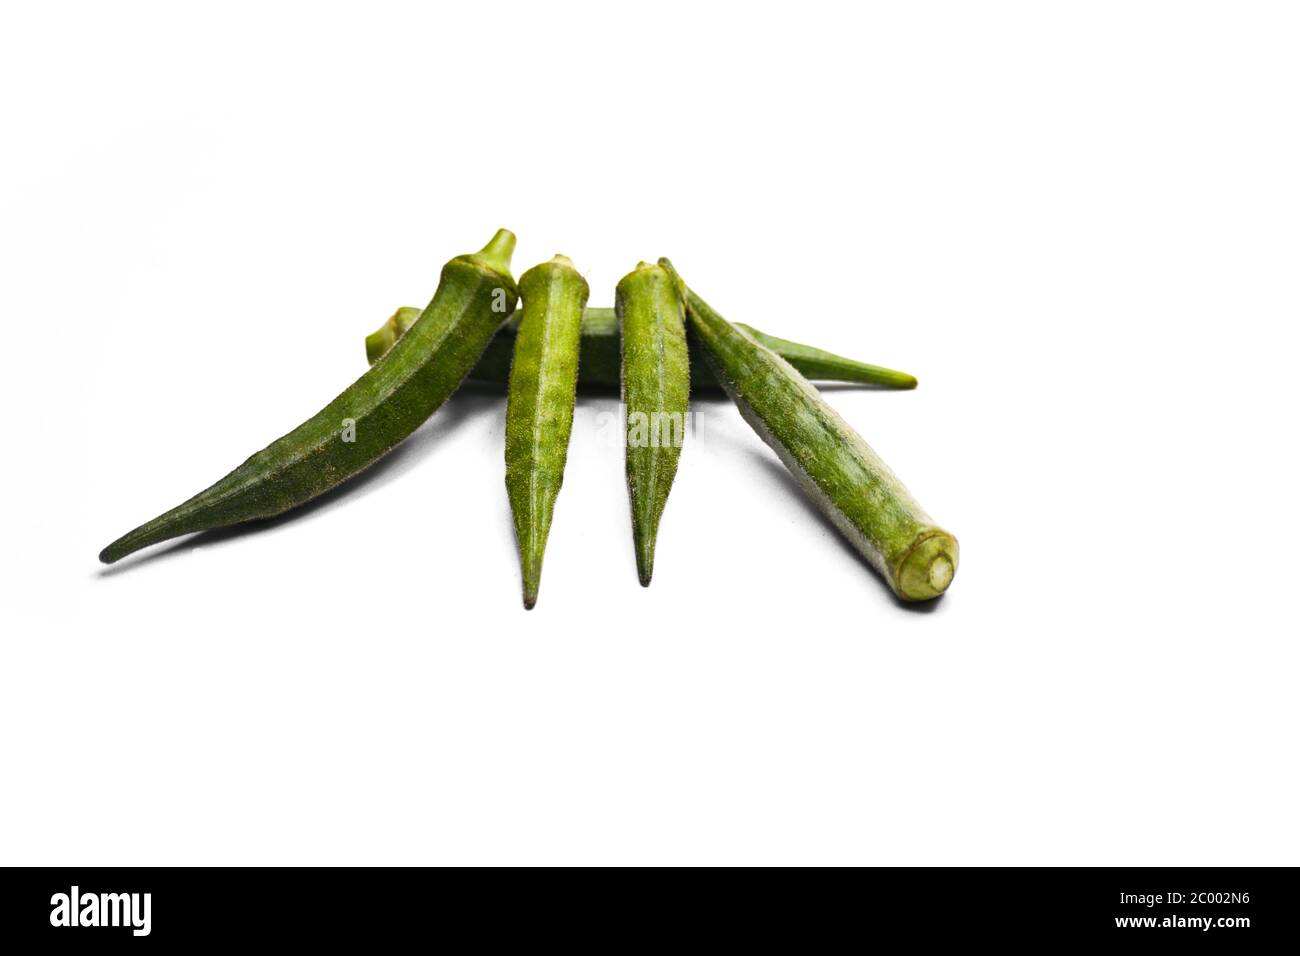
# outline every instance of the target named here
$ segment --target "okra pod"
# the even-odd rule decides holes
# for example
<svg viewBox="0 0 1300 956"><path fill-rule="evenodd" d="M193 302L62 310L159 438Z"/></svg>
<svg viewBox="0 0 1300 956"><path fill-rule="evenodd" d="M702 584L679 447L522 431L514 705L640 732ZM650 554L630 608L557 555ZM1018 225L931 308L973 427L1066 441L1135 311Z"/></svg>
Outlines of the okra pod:
<svg viewBox="0 0 1300 956"><path fill-rule="evenodd" d="M917 386L917 378L907 373L865 363L810 346L775 337L745 326L761 342L774 350L810 379L870 385L893 389L911 389ZM588 308L584 315L581 332L579 384L583 386L617 388L620 383L621 357L618 323L614 308ZM517 317L503 326L469 377L475 381L505 383L508 377L514 341L518 330ZM418 309L402 306L379 329L366 338L367 357L372 364L390 347L420 314ZM719 385L707 363L697 353L699 346L688 336L692 389L720 389Z"/></svg>
<svg viewBox="0 0 1300 956"><path fill-rule="evenodd" d="M544 555L555 504L563 479L574 413L579 362L580 329L589 287L567 257L559 256L526 271L519 280L522 307L509 377L505 437L506 482L520 555L524 607L531 609L536 603Z"/></svg>
<svg viewBox="0 0 1300 956"><path fill-rule="evenodd" d="M516 237L503 228L480 252L455 258L444 266L436 293L419 318L378 362L316 415L253 456L218 482L176 507L119 538L101 552L100 560L109 564L143 547L186 534L274 516L312 500L373 464L423 423L461 383L515 307L518 291L508 269Z"/></svg>
<svg viewBox="0 0 1300 956"><path fill-rule="evenodd" d="M778 455L813 500L905 602L936 598L948 588L958 564L959 552L957 539L933 522L879 456L822 398L816 389L792 365L747 330L725 320L683 282L665 258L659 263L673 275L686 302L687 319L716 375L749 424Z"/></svg>
<svg viewBox="0 0 1300 956"><path fill-rule="evenodd" d="M665 269L644 262L620 281L616 289L616 310L621 326L622 360L622 400L626 416L626 469L638 576L643 587L651 582L658 528L677 468L685 429L690 387L689 361L684 322L684 304L674 280Z"/></svg>
<svg viewBox="0 0 1300 956"><path fill-rule="evenodd" d="M898 389L914 389L917 384L916 378L909 374L845 358L821 349L766 334L750 326L737 323L759 342L780 355L808 379L878 385ZM707 361L701 361L702 372L717 386L717 381Z"/></svg>

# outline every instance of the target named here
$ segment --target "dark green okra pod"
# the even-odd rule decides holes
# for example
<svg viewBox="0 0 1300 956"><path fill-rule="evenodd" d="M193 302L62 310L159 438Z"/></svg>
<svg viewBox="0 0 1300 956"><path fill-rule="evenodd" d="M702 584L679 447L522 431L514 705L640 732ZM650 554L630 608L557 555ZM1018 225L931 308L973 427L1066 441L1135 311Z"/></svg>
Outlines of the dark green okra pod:
<svg viewBox="0 0 1300 956"><path fill-rule="evenodd" d="M622 400L626 416L626 468L638 575L642 586L648 586L652 578L657 531L676 470L685 433L690 384L689 358L685 332L683 300L672 277L663 268L643 262L619 282L616 291L616 311L621 324L622 360Z"/></svg>
<svg viewBox="0 0 1300 956"><path fill-rule="evenodd" d="M761 342L774 350L810 379L870 385L893 389L913 389L918 381L912 375L846 358L824 350L768 335L743 325ZM584 386L616 388L620 385L621 357L618 322L614 308L588 308L584 315L581 333L579 384ZM518 323L517 317L504 325L470 375L471 379L484 382L503 383L507 382ZM377 360L418 317L421 310L403 306L379 329L366 338L367 357L371 363ZM720 389L719 385L707 363L697 355L697 345L689 338L692 389Z"/></svg>
<svg viewBox="0 0 1300 956"><path fill-rule="evenodd" d="M506 481L520 555L524 605L531 610L537 599L544 554L556 499L562 484L575 407L582 316L590 288L567 257L558 255L549 262L532 267L519 280L522 307L509 378L505 439Z"/></svg>
<svg viewBox="0 0 1300 956"><path fill-rule="evenodd" d="M516 237L502 229L479 253L457 257L443 268L438 289L422 315L380 361L315 416L253 456L221 480L179 506L124 535L101 552L100 559L109 564L143 547L186 534L277 515L315 498L368 467L409 435L441 405L473 368L497 330L514 310L518 293L508 269Z"/></svg>
<svg viewBox="0 0 1300 956"><path fill-rule="evenodd" d="M947 589L958 566L959 551L956 539L934 523L869 445L821 397L817 390L787 362L748 331L725 320L682 282L666 259L659 263L674 275L686 300L688 321L700 340L716 375L752 427L770 445L816 503L903 600L916 601L937 597Z"/></svg>

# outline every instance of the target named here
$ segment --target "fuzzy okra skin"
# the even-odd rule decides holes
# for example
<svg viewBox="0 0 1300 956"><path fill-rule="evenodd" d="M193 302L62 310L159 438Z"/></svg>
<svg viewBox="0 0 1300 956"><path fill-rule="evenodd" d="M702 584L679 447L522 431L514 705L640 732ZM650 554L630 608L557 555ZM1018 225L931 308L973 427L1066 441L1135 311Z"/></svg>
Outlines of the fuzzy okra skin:
<svg viewBox="0 0 1300 956"><path fill-rule="evenodd" d="M659 523L675 476L685 429L690 387L690 368L685 329L684 302L672 277L664 268L643 262L620 281L616 289L616 311L621 327L622 367L622 400L626 415L626 469L638 575L642 586L650 585Z"/></svg>
<svg viewBox="0 0 1300 956"><path fill-rule="evenodd" d="M519 280L522 306L509 377L505 437L506 482L520 555L524 607L530 609L536 604L544 555L555 504L563 479L576 399L581 323L590 288L566 256L559 255L526 271Z"/></svg>
<svg viewBox="0 0 1300 956"><path fill-rule="evenodd" d="M956 538L934 523L887 466L854 429L841 418L799 372L747 330L727 321L684 284L666 259L659 263L673 274L685 298L688 322L700 339L713 370L750 425L777 454L813 500L905 602L933 599L946 591L958 566L959 550Z"/></svg>
<svg viewBox="0 0 1300 956"><path fill-rule="evenodd" d="M100 560L108 564L144 547L186 534L273 516L310 501L373 464L423 423L462 382L515 306L519 294L509 269L516 237L503 228L480 252L455 258L444 266L436 293L419 318L383 358L316 415L254 455L222 479L184 503L124 535L100 552Z"/></svg>
<svg viewBox="0 0 1300 956"><path fill-rule="evenodd" d="M914 389L917 379L909 374L843 357L827 351L765 334L748 326L743 326L761 342L774 350L810 379L869 385L892 389ZM579 385L616 388L620 385L621 359L618 322L614 308L588 308L584 315L581 332ZM472 380L505 383L508 378L514 341L518 328L517 318L503 326L470 376ZM418 309L402 306L383 326L366 338L367 357L372 364L398 339L420 314ZM692 337L688 336L692 389L717 389L721 387L701 355Z"/></svg>

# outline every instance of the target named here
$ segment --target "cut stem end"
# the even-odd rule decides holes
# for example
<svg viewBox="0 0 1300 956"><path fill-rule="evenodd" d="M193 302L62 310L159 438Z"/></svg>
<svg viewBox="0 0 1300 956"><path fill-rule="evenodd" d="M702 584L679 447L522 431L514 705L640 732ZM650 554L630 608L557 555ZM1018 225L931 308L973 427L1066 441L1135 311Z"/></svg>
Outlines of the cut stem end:
<svg viewBox="0 0 1300 956"><path fill-rule="evenodd" d="M959 548L956 539L943 531L923 538L914 545L901 562L897 576L895 590L900 598L907 601L919 601L933 599L944 593L952 582L959 562Z"/></svg>

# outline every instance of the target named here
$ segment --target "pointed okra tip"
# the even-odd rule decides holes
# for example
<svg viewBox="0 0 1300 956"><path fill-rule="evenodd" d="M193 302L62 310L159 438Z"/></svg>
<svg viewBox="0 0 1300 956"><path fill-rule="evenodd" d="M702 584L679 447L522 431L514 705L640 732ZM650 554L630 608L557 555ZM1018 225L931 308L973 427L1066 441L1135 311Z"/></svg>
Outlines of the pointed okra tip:
<svg viewBox="0 0 1300 956"><path fill-rule="evenodd" d="M646 535L636 542L636 557L638 577L641 587L649 587L652 579L654 562L655 540L653 536Z"/></svg>
<svg viewBox="0 0 1300 956"><path fill-rule="evenodd" d="M509 275L512 257L516 246L516 236L507 229L502 228L498 230L492 239L478 252L469 257L485 266L503 274Z"/></svg>
<svg viewBox="0 0 1300 956"><path fill-rule="evenodd" d="M98 555L99 561L104 564L112 564L145 546L140 543L140 536L137 529L120 537L105 547Z"/></svg>
<svg viewBox="0 0 1300 956"><path fill-rule="evenodd" d="M540 587L541 565L540 558L533 556L525 556L521 562L523 607L527 610L533 609L536 604Z"/></svg>

